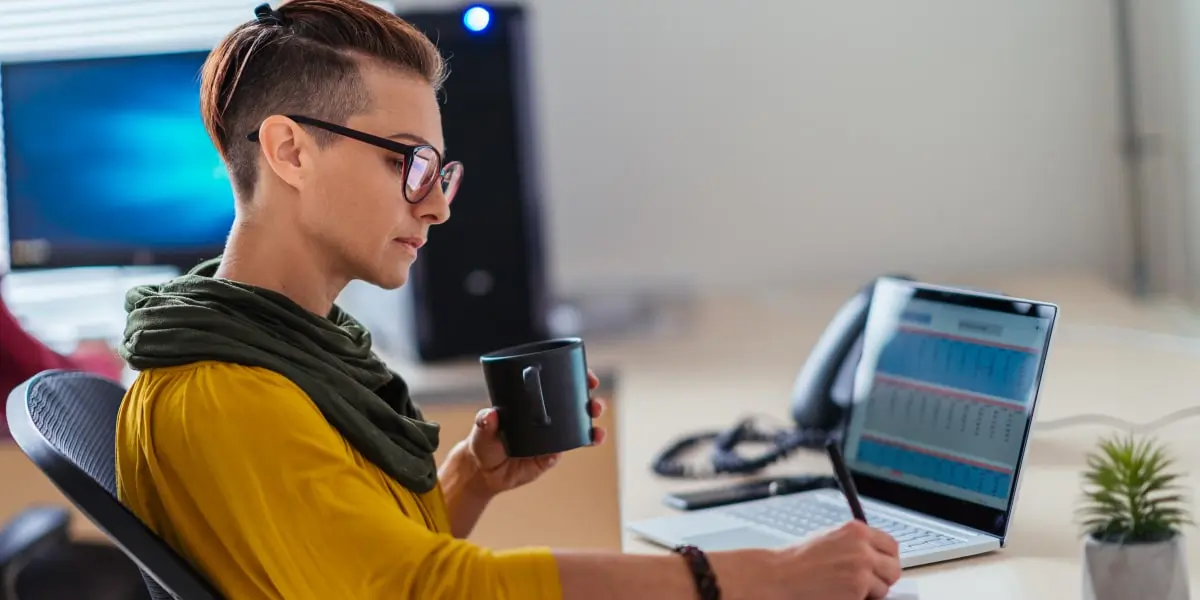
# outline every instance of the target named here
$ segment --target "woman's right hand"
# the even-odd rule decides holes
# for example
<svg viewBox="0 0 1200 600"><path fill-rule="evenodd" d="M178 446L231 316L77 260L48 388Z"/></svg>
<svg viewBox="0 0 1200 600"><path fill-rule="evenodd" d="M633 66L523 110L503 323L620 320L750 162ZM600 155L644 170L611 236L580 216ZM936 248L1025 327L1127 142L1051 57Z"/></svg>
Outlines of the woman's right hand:
<svg viewBox="0 0 1200 600"><path fill-rule="evenodd" d="M795 545L780 549L751 549L712 551L707 556L724 600L876 600L884 598L901 573L897 543L889 535L856 521L847 523L832 531L810 537ZM693 599L698 597L695 580L686 560L672 553L650 554L563 550L554 552L564 599L570 600L608 600L615 598L634 600Z"/></svg>
<svg viewBox="0 0 1200 600"><path fill-rule="evenodd" d="M838 528L808 539L797 545L773 551L764 558L770 565L746 566L742 574L755 573L755 577L739 580L738 590L729 590L731 597L738 597L789 600L857 600L884 598L901 575L897 542L889 535L858 521L851 521ZM717 572L718 582L723 581L722 573Z"/></svg>

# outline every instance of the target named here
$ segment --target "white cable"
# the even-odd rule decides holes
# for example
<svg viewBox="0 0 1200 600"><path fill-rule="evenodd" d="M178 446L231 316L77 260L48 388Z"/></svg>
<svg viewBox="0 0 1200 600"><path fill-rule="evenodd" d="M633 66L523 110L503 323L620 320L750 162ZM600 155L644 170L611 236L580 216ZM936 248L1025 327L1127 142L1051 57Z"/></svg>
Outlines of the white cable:
<svg viewBox="0 0 1200 600"><path fill-rule="evenodd" d="M1035 432L1049 431L1083 425L1106 425L1128 430L1137 433L1149 433L1168 425L1189 418L1200 416L1200 406L1193 406L1172 412L1156 420L1145 423L1135 423L1111 416L1100 414L1084 414L1046 421L1035 421L1033 428Z"/></svg>
<svg viewBox="0 0 1200 600"><path fill-rule="evenodd" d="M1082 414L1044 421L1035 421L1033 428L1034 433L1052 431L1087 425L1108 426L1136 433L1150 433L1171 424L1184 420L1200 416L1200 406L1192 406L1174 411L1158 419L1144 423L1135 423L1105 414L1093 413ZM757 420L784 428L778 419L770 415L756 413L748 416Z"/></svg>

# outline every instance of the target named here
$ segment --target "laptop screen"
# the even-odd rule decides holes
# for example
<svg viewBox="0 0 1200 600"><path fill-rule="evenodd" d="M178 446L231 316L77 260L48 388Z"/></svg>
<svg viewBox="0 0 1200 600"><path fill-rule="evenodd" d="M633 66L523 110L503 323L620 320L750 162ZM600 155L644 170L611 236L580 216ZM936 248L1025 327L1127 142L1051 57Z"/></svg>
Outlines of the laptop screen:
<svg viewBox="0 0 1200 600"><path fill-rule="evenodd" d="M1000 536L1004 534L1029 431L1046 353L1057 310L1053 305L884 278L876 282L863 339L863 353L855 376L853 402L845 440L845 457L863 494Z"/></svg>

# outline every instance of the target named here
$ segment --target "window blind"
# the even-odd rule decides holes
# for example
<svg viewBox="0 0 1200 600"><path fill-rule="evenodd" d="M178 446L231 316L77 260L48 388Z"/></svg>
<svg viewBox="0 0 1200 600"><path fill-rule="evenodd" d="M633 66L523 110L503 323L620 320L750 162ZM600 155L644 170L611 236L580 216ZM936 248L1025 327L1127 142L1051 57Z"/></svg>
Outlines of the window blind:
<svg viewBox="0 0 1200 600"><path fill-rule="evenodd" d="M253 9L263 0L0 0L0 62L6 61L116 54L206 49L210 48L235 26L253 18ZM388 10L394 10L393 2L371 2ZM282 2L276 1L271 4L277 6Z"/></svg>

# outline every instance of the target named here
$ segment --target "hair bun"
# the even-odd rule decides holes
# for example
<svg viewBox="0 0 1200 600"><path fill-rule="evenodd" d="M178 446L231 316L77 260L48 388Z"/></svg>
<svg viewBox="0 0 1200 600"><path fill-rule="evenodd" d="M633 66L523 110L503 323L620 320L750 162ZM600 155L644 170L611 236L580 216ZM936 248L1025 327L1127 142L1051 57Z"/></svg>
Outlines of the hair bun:
<svg viewBox="0 0 1200 600"><path fill-rule="evenodd" d="M257 6L254 10L257 21L262 24L284 26L287 24L286 19L279 10L272 9L269 3L264 3Z"/></svg>

